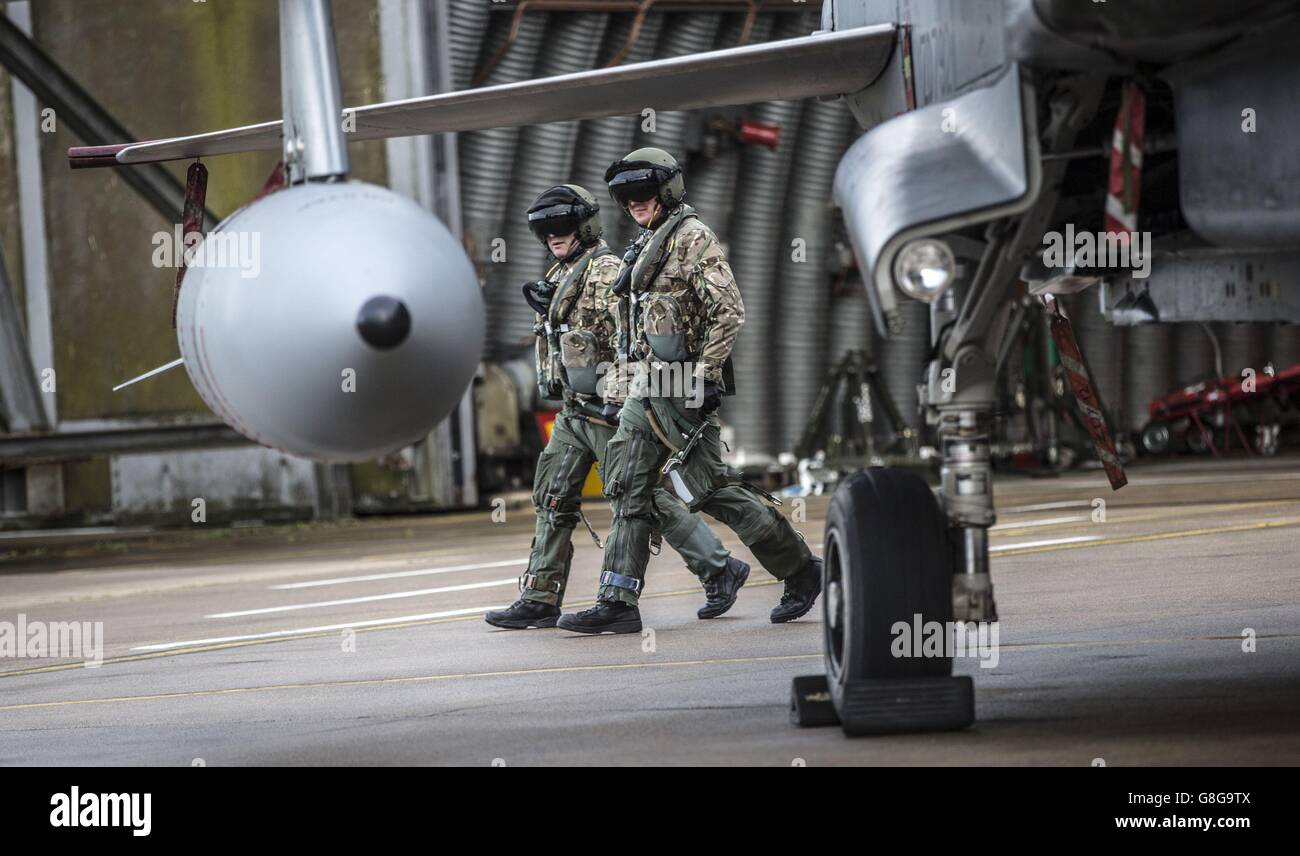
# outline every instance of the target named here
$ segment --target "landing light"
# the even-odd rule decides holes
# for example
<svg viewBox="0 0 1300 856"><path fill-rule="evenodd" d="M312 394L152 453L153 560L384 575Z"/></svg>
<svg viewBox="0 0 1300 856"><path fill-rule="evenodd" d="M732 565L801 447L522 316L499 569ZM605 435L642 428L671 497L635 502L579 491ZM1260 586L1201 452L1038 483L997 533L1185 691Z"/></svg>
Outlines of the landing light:
<svg viewBox="0 0 1300 856"><path fill-rule="evenodd" d="M944 242L934 239L918 239L907 244L897 254L893 268L894 282L909 297L929 303L938 299L955 279L956 265L953 253Z"/></svg>

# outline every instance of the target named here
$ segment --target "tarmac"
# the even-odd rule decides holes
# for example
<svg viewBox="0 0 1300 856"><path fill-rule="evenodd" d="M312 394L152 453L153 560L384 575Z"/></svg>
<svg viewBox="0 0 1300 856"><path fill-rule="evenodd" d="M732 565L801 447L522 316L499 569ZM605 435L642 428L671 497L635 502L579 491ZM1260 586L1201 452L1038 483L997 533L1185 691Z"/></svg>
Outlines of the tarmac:
<svg viewBox="0 0 1300 856"><path fill-rule="evenodd" d="M532 533L532 509L513 506L497 521L490 510L263 528L98 529L50 534L0 533L0 627L86 621L87 641L102 631L102 648L74 658L0 656L0 764L9 765L1113 765L1296 765L1300 755L1300 457L1186 461L1133 467L1128 486L1113 494L1097 470L1039 479L999 474L992 566L1000 617L996 658L957 658L953 672L975 677L977 723L964 732L847 739L838 728L798 729L787 720L790 678L823 671L821 604L799 622L774 626L766 618L782 587L758 566L729 614L704 622L694 616L704 597L697 582L667 545L649 568L641 635L587 637L556 630L501 631L484 624L482 612L514 601ZM566 611L593 602L601 553L580 526ZM819 554L828 496L814 496L782 509ZM588 514L599 533L608 530L608 508L589 501ZM753 558L729 530L713 527L740 558Z"/></svg>

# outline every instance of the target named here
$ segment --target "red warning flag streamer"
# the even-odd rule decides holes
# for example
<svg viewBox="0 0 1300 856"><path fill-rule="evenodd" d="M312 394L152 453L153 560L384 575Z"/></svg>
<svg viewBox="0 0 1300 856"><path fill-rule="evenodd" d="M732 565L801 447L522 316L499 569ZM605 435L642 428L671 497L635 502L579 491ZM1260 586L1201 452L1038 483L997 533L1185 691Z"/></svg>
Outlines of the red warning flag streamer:
<svg viewBox="0 0 1300 856"><path fill-rule="evenodd" d="M203 223L208 171L198 160L188 168L182 223L182 241L192 233L201 231ZM285 183L285 176L283 160L275 165L260 191L251 201L256 201L283 188ZM175 281L172 315L172 328L176 328L179 294L186 269L183 243Z"/></svg>
<svg viewBox="0 0 1300 856"><path fill-rule="evenodd" d="M1107 232L1121 235L1126 242L1130 233L1137 231L1137 215L1139 203L1145 129L1146 102L1144 93L1135 82L1130 81L1124 85L1121 105L1113 132L1108 181L1108 192L1105 205L1105 227Z"/></svg>
<svg viewBox="0 0 1300 856"><path fill-rule="evenodd" d="M188 169L182 220L182 246L176 249L179 256L175 281L172 314L172 329L176 328L179 293L186 270L185 255L186 240L191 233L200 232L203 228L208 170L196 160Z"/></svg>
<svg viewBox="0 0 1300 856"><path fill-rule="evenodd" d="M1050 315L1051 332L1072 390L1082 413L1097 455L1105 470L1113 490L1117 490L1127 484L1127 478L1119 459L1113 439L1107 424L1100 400L1095 392L1074 334L1070 320L1059 301L1051 295L1043 295L1043 301Z"/></svg>

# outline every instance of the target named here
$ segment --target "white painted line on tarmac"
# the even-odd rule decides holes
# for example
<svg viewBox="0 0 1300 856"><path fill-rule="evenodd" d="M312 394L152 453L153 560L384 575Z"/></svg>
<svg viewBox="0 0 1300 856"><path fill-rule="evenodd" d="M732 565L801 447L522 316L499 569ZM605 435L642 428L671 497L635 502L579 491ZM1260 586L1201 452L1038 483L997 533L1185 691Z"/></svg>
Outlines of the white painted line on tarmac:
<svg viewBox="0 0 1300 856"><path fill-rule="evenodd" d="M321 608L406 598L500 586L517 584L517 578L513 577L507 579L432 588L326 601L263 608L206 615L205 618L231 618L316 608Z"/></svg>
<svg viewBox="0 0 1300 856"><path fill-rule="evenodd" d="M1050 518L1021 522L1009 522L996 525L991 527L990 531L1038 527L1077 522L1085 522L1091 519L1088 515L1077 515L1073 516Z"/></svg>
<svg viewBox="0 0 1300 856"><path fill-rule="evenodd" d="M993 553L1011 550L1079 543L1102 540L1103 536L1097 535L1089 535L1037 541L1001 545L989 547L989 552Z"/></svg>
<svg viewBox="0 0 1300 856"><path fill-rule="evenodd" d="M456 572L461 571L506 567L514 565L527 565L528 558L447 566L406 571L381 573L274 585L268 588L275 590L286 590L392 579L396 579Z"/></svg>
<svg viewBox="0 0 1300 856"><path fill-rule="evenodd" d="M994 509L1002 513L1018 513L1040 511L1058 510L1072 508L1090 507L1092 503L1088 500L1072 500L1066 501L1050 502Z"/></svg>
<svg viewBox="0 0 1300 856"><path fill-rule="evenodd" d="M1236 483L1266 481L1290 481L1300 479L1300 473L1292 472L1275 473L1261 472L1227 473L1219 475L1189 476L1144 476L1140 473L1135 474L1133 484L1140 486L1164 486L1190 484L1205 484Z"/></svg>
<svg viewBox="0 0 1300 856"><path fill-rule="evenodd" d="M1231 483L1245 483L1263 481L1292 481L1300 479L1300 472L1225 472L1221 474L1202 472L1184 474L1148 475L1141 470L1131 474L1130 487L1142 487L1192 485L1211 485ZM1085 478L1073 478L1056 480L1051 483L1052 489L1086 489L1106 484L1105 474L1098 469L1093 476Z"/></svg>
<svg viewBox="0 0 1300 856"><path fill-rule="evenodd" d="M437 612L302 628L242 635L153 644L134 647L131 651L159 651L193 646L276 638L347 629L397 624L481 613L503 608L507 605L494 605L459 609Z"/></svg>

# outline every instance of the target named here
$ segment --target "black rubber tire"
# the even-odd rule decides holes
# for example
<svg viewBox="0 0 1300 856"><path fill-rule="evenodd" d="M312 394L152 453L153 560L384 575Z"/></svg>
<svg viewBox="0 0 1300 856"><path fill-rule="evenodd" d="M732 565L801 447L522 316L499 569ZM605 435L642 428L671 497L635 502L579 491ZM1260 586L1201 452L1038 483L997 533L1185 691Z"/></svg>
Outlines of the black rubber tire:
<svg viewBox="0 0 1300 856"><path fill-rule="evenodd" d="M1173 444L1173 434L1168 423L1160 422L1150 422L1142 429L1140 437L1142 448L1145 454L1152 456L1162 456L1168 454Z"/></svg>
<svg viewBox="0 0 1300 856"><path fill-rule="evenodd" d="M824 548L823 628L827 683L837 712L842 711L846 681L950 676L952 657L894 657L891 653L895 621L913 622L913 615L922 615L922 622L952 620L953 555L946 519L928 483L914 472L892 468L873 468L846 478L836 490L828 512Z"/></svg>

